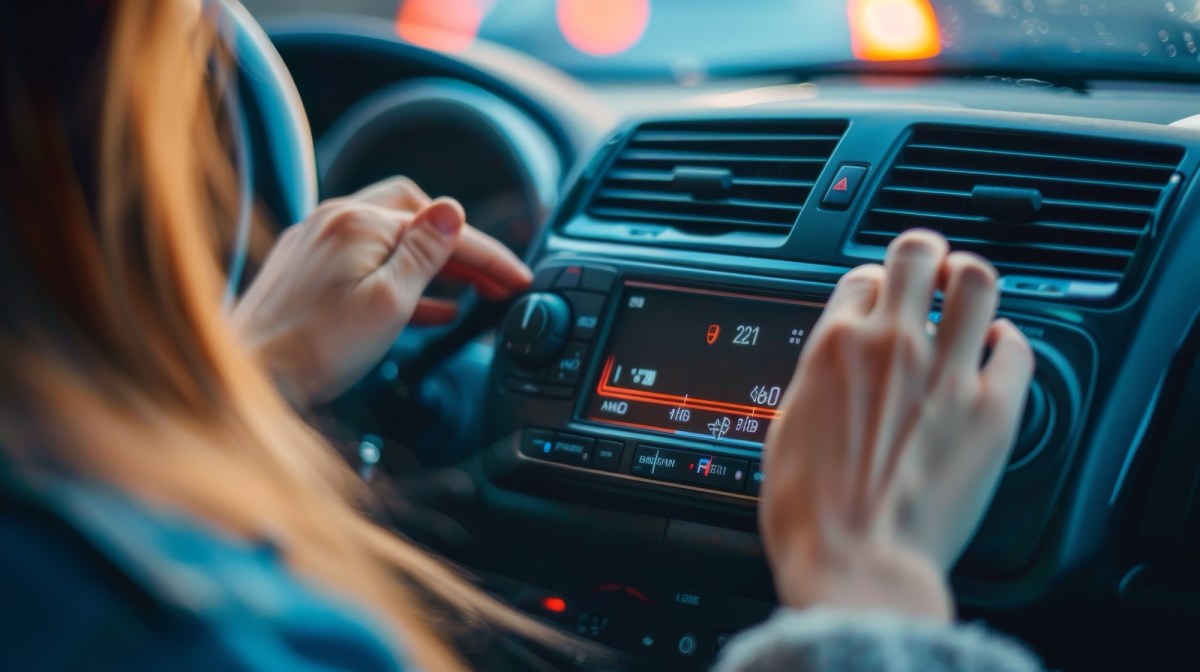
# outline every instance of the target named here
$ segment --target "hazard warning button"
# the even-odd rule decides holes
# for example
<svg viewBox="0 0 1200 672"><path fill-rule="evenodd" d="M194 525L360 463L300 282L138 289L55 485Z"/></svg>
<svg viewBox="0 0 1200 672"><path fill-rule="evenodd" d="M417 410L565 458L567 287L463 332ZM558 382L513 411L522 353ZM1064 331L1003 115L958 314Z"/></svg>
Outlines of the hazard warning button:
<svg viewBox="0 0 1200 672"><path fill-rule="evenodd" d="M821 203L822 208L844 210L849 206L858 190L868 170L868 166L860 164L841 164L832 182Z"/></svg>

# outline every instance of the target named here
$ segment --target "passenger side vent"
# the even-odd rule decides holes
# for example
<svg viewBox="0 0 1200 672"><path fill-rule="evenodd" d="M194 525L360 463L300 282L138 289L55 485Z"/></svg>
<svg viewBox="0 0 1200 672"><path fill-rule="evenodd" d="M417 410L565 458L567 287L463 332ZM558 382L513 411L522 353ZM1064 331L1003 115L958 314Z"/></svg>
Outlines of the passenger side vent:
<svg viewBox="0 0 1200 672"><path fill-rule="evenodd" d="M906 228L923 227L943 232L954 249L976 252L992 261L1002 273L1116 282L1121 279L1141 241L1151 232L1166 189L1174 184L1183 149L1173 146L1047 134L1017 133L941 127L919 127L912 133L853 238L854 243L883 247Z"/></svg>
<svg viewBox="0 0 1200 672"><path fill-rule="evenodd" d="M640 126L624 144L595 191L586 211L594 219L664 225L688 234L712 235L745 232L785 235L790 232L828 160L846 129L845 121L775 120L733 120L723 121L651 123Z"/></svg>

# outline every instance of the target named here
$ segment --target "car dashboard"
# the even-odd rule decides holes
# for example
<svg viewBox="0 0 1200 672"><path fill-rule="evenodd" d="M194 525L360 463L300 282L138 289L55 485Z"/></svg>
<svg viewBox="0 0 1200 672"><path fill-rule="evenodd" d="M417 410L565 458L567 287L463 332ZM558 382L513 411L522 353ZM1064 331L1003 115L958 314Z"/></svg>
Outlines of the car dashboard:
<svg viewBox="0 0 1200 672"><path fill-rule="evenodd" d="M472 83L533 119L570 171L546 212L544 226L519 241L536 276L532 289L509 305L472 374L478 441L467 461L438 473L457 484L428 501L453 531L421 539L479 574L489 589L570 632L609 644L650 668L704 669L731 635L767 617L776 605L755 522L763 441L805 340L838 278L855 265L881 261L888 242L906 228L942 231L953 247L982 254L1002 272L1000 314L1014 321L1033 345L1038 365L1011 458L990 510L952 576L961 616L982 619L1027 641L1051 664L1081 670L1119 660L1137 664L1184 646L1200 604L1190 563L1200 549L1200 454L1193 428L1200 401L1196 316L1200 308L1199 135L1189 127L1014 109L1011 88L995 87L996 109L827 95L733 105L671 104L575 142L535 99L473 75ZM276 37L306 99L331 107L317 65L334 42L347 62L387 73L387 58L293 29ZM1197 92L1175 90L1168 107L1183 109L1200 103ZM383 75L360 90L371 93L396 83ZM940 317L936 300L928 318L933 333Z"/></svg>

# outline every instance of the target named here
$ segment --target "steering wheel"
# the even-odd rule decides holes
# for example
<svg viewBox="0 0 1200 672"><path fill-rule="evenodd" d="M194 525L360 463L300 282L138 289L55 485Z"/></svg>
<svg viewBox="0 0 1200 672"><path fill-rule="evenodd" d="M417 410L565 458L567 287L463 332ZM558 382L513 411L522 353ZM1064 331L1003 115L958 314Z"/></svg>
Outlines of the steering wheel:
<svg viewBox="0 0 1200 672"><path fill-rule="evenodd" d="M318 180L313 138L298 91L277 50L259 24L238 0L219 0L224 37L238 64L238 101L232 113L239 133L238 165L242 195L242 219L229 265L227 305L231 305L244 285L243 270L246 263L251 205L256 198L263 202L278 221L287 225L303 220L318 204ZM378 425L378 418L387 417L390 425L403 418L396 413L420 387L420 382L433 368L462 349L464 345L499 319L506 306L480 300L472 292L461 303L459 316L453 324L432 331L418 343L397 344L371 373L342 399L334 402L329 410L357 432L389 434L396 433Z"/></svg>

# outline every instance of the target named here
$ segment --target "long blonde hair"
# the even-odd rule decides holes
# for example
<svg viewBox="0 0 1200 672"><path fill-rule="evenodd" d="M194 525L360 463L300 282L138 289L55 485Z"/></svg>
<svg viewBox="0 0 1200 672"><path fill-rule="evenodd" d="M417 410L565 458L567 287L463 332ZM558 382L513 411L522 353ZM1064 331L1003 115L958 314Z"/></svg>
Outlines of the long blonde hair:
<svg viewBox="0 0 1200 672"><path fill-rule="evenodd" d="M54 3L2 0L4 70L0 93L0 326L0 441L8 461L30 474L46 469L112 483L151 505L178 508L223 531L250 539L268 535L279 543L288 566L299 575L368 609L403 638L408 654L427 669L448 670L464 666L447 642L454 621L487 623L546 642L546 631L486 596L427 554L368 520L371 499L360 482L324 440L295 415L232 333L219 306L224 277L216 252L222 231L213 223L232 222L235 178L216 118L209 73L214 31L183 1L117 0Z"/></svg>

